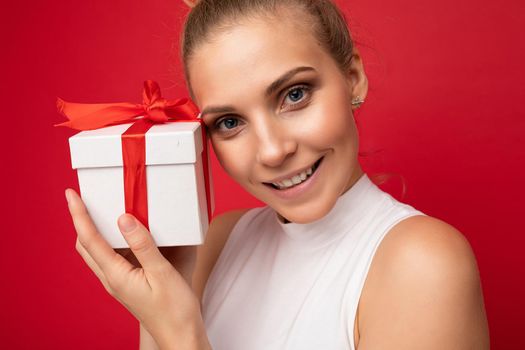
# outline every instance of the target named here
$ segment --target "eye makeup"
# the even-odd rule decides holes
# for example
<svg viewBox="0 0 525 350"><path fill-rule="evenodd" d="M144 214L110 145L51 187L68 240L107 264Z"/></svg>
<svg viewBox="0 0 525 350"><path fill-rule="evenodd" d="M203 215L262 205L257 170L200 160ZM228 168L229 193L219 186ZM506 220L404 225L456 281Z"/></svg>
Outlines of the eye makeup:
<svg viewBox="0 0 525 350"><path fill-rule="evenodd" d="M282 109L283 111L282 106L292 91L303 91L303 96L299 101L288 104L291 108L296 108L301 106L308 102L311 98L312 89L310 85L301 83L302 84L298 84L294 85L285 91L283 102L281 105L281 111Z"/></svg>
<svg viewBox="0 0 525 350"><path fill-rule="evenodd" d="M311 101L313 92L317 89L318 78L313 78L311 79L304 79L290 85L282 90L277 94L278 112L287 112L299 109L307 105ZM227 137L231 136L239 131L237 130L245 123L240 116L233 114L228 114L224 115L219 115L215 117L208 117L206 123L210 131L221 135ZM289 98L289 94L294 91L302 91L303 93L302 97L299 101L286 104L286 100ZM221 127L227 125L223 123L228 123L230 127L225 128ZM232 123L232 121L237 121Z"/></svg>

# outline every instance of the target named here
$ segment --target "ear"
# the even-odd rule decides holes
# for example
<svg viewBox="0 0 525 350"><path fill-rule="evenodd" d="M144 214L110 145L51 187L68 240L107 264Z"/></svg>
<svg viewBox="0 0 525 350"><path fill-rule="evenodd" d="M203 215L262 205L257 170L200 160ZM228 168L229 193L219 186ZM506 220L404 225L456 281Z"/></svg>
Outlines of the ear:
<svg viewBox="0 0 525 350"><path fill-rule="evenodd" d="M366 75L361 57L355 45L352 54L353 52L353 57L350 66L347 78L350 90L351 97L352 101L357 98L364 101L366 98L368 90L368 79ZM354 109L359 108L354 106L352 108Z"/></svg>

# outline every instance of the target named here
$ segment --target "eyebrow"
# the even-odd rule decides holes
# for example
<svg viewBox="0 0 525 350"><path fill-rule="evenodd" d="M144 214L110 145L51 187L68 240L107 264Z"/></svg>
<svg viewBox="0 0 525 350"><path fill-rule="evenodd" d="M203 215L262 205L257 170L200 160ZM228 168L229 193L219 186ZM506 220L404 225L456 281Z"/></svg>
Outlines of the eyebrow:
<svg viewBox="0 0 525 350"><path fill-rule="evenodd" d="M267 97L271 95L284 84L297 74L304 71L315 71L314 67L306 66L301 66L292 69L286 72L273 82L266 88L265 95ZM227 113L232 112L236 109L230 105L226 105L224 106L210 106L204 109L201 113L201 119L207 114L214 113Z"/></svg>

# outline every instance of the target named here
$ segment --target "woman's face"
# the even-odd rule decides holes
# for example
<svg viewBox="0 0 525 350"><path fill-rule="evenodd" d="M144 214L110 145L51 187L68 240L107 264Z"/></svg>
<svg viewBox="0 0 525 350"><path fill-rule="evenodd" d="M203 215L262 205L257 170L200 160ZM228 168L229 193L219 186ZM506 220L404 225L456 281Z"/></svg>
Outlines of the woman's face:
<svg viewBox="0 0 525 350"><path fill-rule="evenodd" d="M210 42L200 45L188 64L188 69L195 102L201 110L218 160L228 174L250 193L273 208L282 216L292 222L305 223L319 219L330 211L339 196L352 186L362 173L357 159L358 147L358 136L352 113L351 100L358 95L363 99L366 94L366 79L357 55L361 75L350 73L346 76L339 70L335 62L321 47L312 35L295 22L271 20L250 20L214 36Z"/></svg>

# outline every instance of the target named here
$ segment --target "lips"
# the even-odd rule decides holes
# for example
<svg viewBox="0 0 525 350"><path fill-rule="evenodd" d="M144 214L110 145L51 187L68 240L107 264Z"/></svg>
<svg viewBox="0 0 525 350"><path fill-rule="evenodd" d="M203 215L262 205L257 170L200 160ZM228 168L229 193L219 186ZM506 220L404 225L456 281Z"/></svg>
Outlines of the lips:
<svg viewBox="0 0 525 350"><path fill-rule="evenodd" d="M265 185L273 188L277 190L284 190L292 188L308 180L315 172L319 166L324 157L319 158L312 166L294 175L289 178L279 181L271 183L264 183Z"/></svg>

